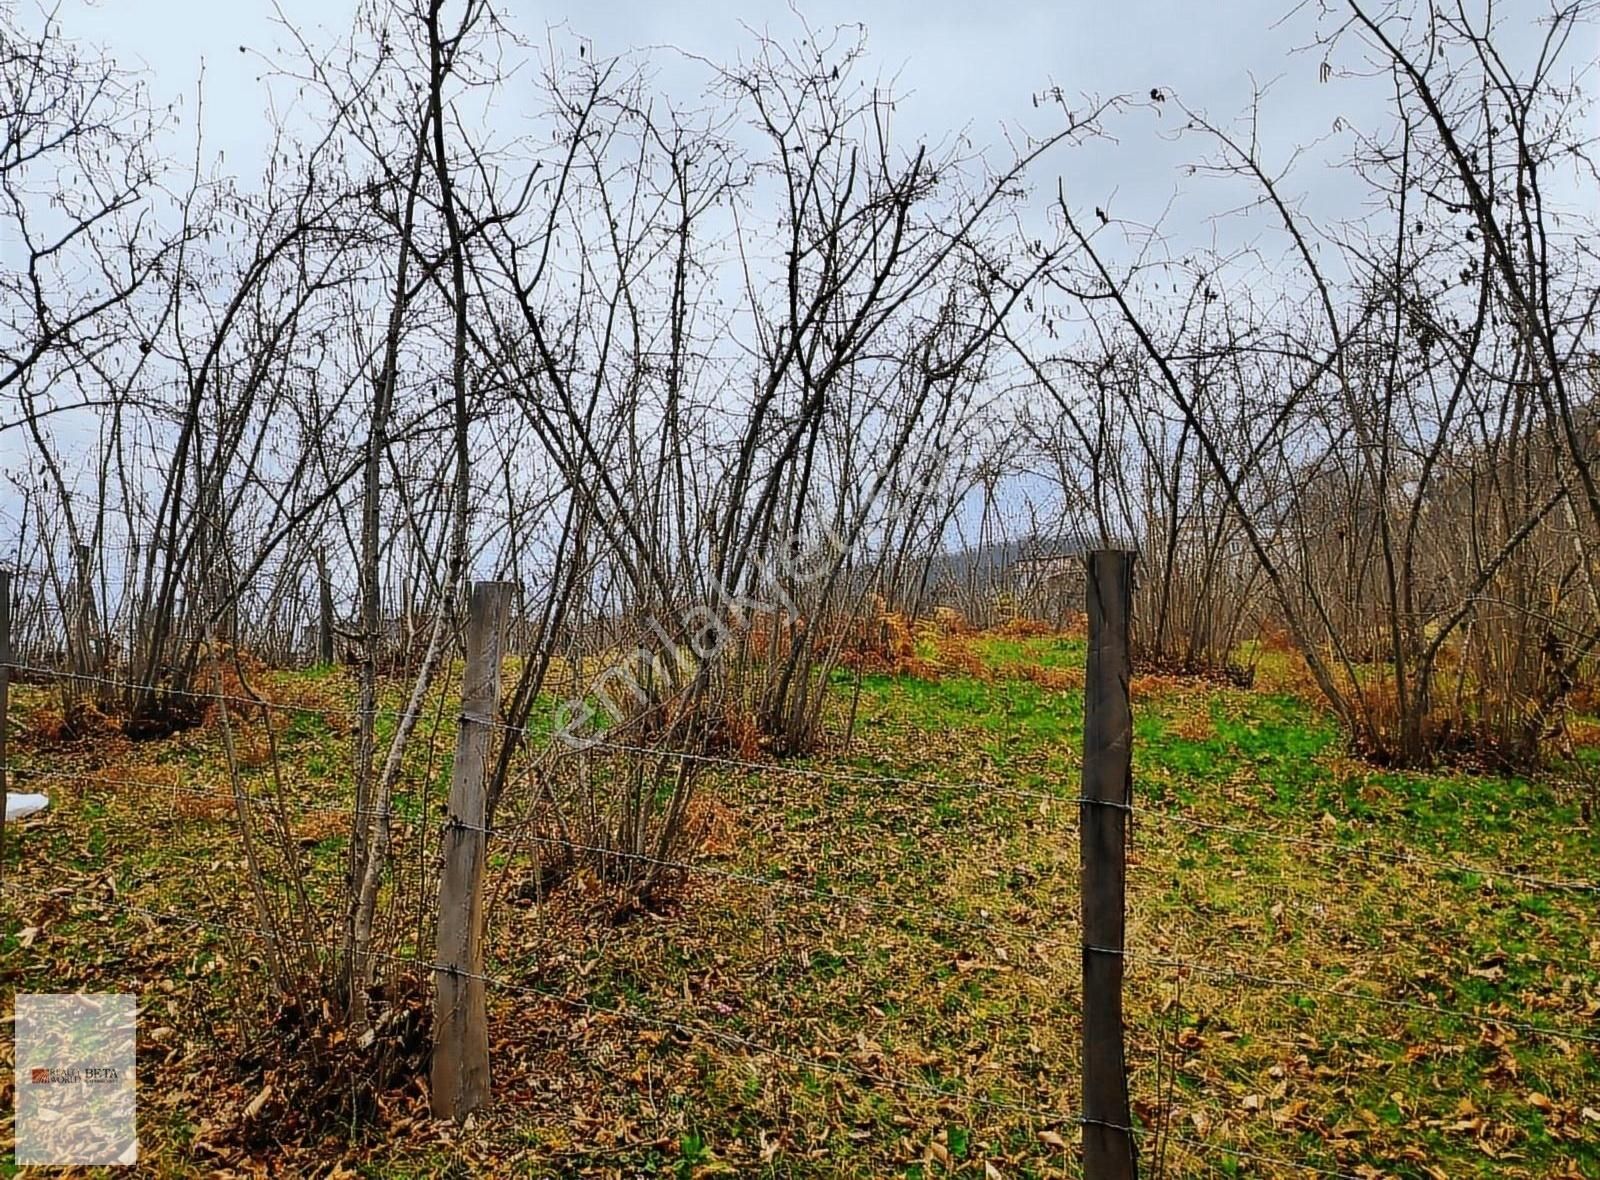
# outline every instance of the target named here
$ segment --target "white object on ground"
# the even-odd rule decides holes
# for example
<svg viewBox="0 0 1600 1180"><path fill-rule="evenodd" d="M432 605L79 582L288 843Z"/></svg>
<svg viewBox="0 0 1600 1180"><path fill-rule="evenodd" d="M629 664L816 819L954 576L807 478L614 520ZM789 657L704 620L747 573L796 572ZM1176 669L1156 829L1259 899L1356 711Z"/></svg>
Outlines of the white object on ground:
<svg viewBox="0 0 1600 1180"><path fill-rule="evenodd" d="M18 820L45 809L49 803L48 796L39 793L17 794L7 792L5 799L5 818L7 822Z"/></svg>

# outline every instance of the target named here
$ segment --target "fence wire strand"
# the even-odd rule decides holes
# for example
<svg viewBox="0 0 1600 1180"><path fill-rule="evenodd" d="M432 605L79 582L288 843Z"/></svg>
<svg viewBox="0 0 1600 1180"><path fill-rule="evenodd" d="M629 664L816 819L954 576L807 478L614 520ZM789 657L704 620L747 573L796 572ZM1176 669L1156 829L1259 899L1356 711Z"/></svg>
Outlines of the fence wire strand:
<svg viewBox="0 0 1600 1180"><path fill-rule="evenodd" d="M1416 1001L1346 990L1298 979L1268 975L1237 967L1125 949L1089 946L1056 937L1013 923L974 919L940 909L863 894L822 888L791 880L678 859L660 857L508 828L468 824L454 818L441 823L441 829L469 830L492 836L516 835L546 846L750 885L806 897L828 904L894 911L992 935L1008 935L1054 949L1118 955L1131 962L1181 970L1286 991L1316 994L1377 1007L1414 1011L1465 1022L1576 1042L1600 1044L1600 1035L1460 1010ZM208 792L149 782L148 787L235 804L241 799L225 791ZM246 795L242 801L255 806L269 806L269 800ZM317 808L304 810L349 815L349 809ZM1076 921L1072 915L1060 915L1068 924Z"/></svg>
<svg viewBox="0 0 1600 1180"><path fill-rule="evenodd" d="M1125 1127L1031 1104L992 1098L963 1091L958 1093L929 1084L891 1077L853 1066L804 1055L699 1021L692 1024L659 1014L605 1005L484 972L475 972L415 955L373 951L371 958L429 972L476 980L500 991L549 1000L590 1017L601 1016L714 1041L796 1067L949 1103L985 1108L1050 1124L1107 1125L1144 1139L1155 1133L1143 1127ZM256 937L278 945L325 950L325 944L287 937L263 928L191 917L114 900L96 899L97 905L146 918L150 921L206 931ZM1313 1175L1359 1180L1359 1174L1328 1169L1280 1156L1174 1134L1168 1139L1197 1151L1273 1164ZM0 891L27 892L13 883L0 881Z"/></svg>
<svg viewBox="0 0 1600 1180"><path fill-rule="evenodd" d="M969 791L1050 804L1080 806L1088 801L1076 795L1026 789L985 780L939 780L845 767L807 767L664 747L612 741L600 738L571 749L570 757L595 749L644 757L670 758L750 773L913 788L930 793ZM1398 850L1382 848L1365 841L1347 842L1211 820L1151 806L1126 805L1135 819L1184 826L1303 847L1314 847L1344 855L1427 869L1513 881L1534 889L1600 895L1600 881L1563 878L1516 868L1429 857ZM323 717L358 718L364 714L360 708L297 704L244 695L173 689L96 675L83 675L14 662L5 666L16 672L107 686L123 692L145 692L236 704L257 709ZM527 738L533 735L528 728L489 720L489 728ZM402 710L374 709L370 716L399 719Z"/></svg>

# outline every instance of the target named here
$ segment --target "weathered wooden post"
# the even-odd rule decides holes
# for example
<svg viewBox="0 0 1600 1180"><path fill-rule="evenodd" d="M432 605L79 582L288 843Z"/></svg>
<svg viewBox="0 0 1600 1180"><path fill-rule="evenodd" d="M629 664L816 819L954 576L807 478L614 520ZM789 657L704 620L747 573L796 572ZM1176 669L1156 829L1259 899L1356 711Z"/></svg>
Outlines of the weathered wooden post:
<svg viewBox="0 0 1600 1180"><path fill-rule="evenodd" d="M10 666L12 659L11 633L12 613L12 573L8 570L0 570L0 880L4 877L6 842L5 798L8 785L8 721Z"/></svg>
<svg viewBox="0 0 1600 1180"><path fill-rule="evenodd" d="M1085 1180L1132 1180L1137 1174L1137 1154L1132 1135L1123 1039L1122 988L1124 974L1126 831L1132 799L1129 629L1134 553L1121 550L1096 550L1087 554L1087 602L1088 634L1080 817L1083 1001L1083 1156Z"/></svg>
<svg viewBox="0 0 1600 1180"><path fill-rule="evenodd" d="M74 670L78 675L86 677L97 673L91 646L92 621L95 613L92 594L91 567L93 560L93 548L87 544L74 544L76 597L72 627L76 638L76 654L74 660Z"/></svg>
<svg viewBox="0 0 1600 1180"><path fill-rule="evenodd" d="M323 666L331 666L335 661L334 638L334 607L332 587L325 552L319 548L316 553L319 601L319 618L317 648L317 662Z"/></svg>
<svg viewBox="0 0 1600 1180"><path fill-rule="evenodd" d="M486 843L486 762L499 704L501 647L514 587L509 582L475 582L470 597L460 721L443 842L435 968L434 1048L431 1071L432 1107L435 1116L460 1121L487 1102L490 1077L482 950L483 888Z"/></svg>
<svg viewBox="0 0 1600 1180"><path fill-rule="evenodd" d="M130 539L128 560L123 582L123 601L128 607L128 616L125 646L120 663L124 674L123 678L128 681L134 680L136 672L136 655L140 624L139 599L135 589L139 584L140 577L139 568L140 543L136 536Z"/></svg>

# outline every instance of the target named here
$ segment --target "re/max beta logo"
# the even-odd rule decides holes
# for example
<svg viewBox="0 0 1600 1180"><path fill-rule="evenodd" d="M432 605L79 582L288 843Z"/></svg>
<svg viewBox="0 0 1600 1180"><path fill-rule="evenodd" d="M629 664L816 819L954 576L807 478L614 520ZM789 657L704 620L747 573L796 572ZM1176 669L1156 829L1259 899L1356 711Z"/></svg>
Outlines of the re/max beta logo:
<svg viewBox="0 0 1600 1180"><path fill-rule="evenodd" d="M58 1085L113 1084L120 1080L120 1074L115 1067L72 1067L66 1068L32 1067L28 1078L32 1085L54 1084Z"/></svg>

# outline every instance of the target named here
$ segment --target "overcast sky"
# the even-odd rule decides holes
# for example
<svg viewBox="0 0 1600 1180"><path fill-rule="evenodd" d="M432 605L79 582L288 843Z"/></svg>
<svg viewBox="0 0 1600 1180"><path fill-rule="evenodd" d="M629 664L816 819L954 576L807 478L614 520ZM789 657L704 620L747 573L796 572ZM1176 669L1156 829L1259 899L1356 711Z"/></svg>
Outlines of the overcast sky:
<svg viewBox="0 0 1600 1180"><path fill-rule="evenodd" d="M1277 172L1301 145L1308 150L1283 188L1322 229L1361 214L1366 191L1341 163L1355 146L1354 127L1371 132L1389 126L1393 91L1385 77L1364 76L1361 46L1352 38L1339 43L1326 81L1318 38L1334 30L1321 0L882 0L869 4L832 0L753 3L728 0L594 0L499 0L497 12L526 41L571 54L580 40L594 58L633 53L646 61L658 92L680 106L698 106L711 74L704 60L729 64L751 47L755 28L792 43L804 32L800 16L819 32L859 22L867 26L868 60L860 75L894 85L898 142L943 140L963 132L996 163L1009 162L1003 128L1054 131L1059 112L1033 106L1032 95L1059 85L1074 105L1079 96L1144 95L1158 86L1221 125L1241 118L1257 88L1266 88L1259 126L1265 164ZM183 95L184 117L171 149L176 160L191 158L195 91L203 73L206 168L235 175L248 189L259 172L271 129L262 74L268 61L293 61L294 41L279 25L280 13L312 45L332 45L350 32L357 0L62 0L58 19L65 35L102 47L126 68L142 69L159 105ZM1185 175L1201 144L1171 135L1181 118L1170 105L1127 112L1106 122L1113 140L1056 152L1034 168L1029 181L1038 193L1051 194L1060 178L1079 213L1100 205L1126 224L1148 224L1158 219L1178 252L1213 244L1225 253L1248 240L1270 257L1288 246L1269 218L1250 224L1219 215L1259 194ZM1549 0L1495 0L1500 22L1496 46L1514 62L1531 60ZM493 116L500 134L516 131L518 82L507 88ZM1588 28L1573 57L1594 59L1597 30ZM532 110L540 101L531 71L522 80ZM1036 200L1031 215L1042 216L1046 200Z"/></svg>
<svg viewBox="0 0 1600 1180"><path fill-rule="evenodd" d="M1185 0L1057 0L1051 4L893 0L867 5L828 0L799 6L814 29L861 21L866 24L872 74L897 82L901 134L934 138L965 130L977 143L999 145L1002 126L1034 117L1031 95L1053 84L1078 95L1146 94L1156 85L1221 121L1246 109L1255 84L1272 86L1264 120L1265 140L1279 151L1329 134L1337 118L1367 123L1379 114L1382 91L1360 81L1319 81L1320 51L1291 52L1312 42L1320 28L1315 3L1292 13L1296 0L1239 0L1203 4ZM64 0L59 17L66 35L102 46L124 66L147 69L154 96L164 100L194 91L204 65L205 137L210 150L224 152L225 168L247 180L258 166L269 133L259 56L286 57L291 46L267 0ZM707 69L672 49L726 63L750 45L752 26L789 40L800 35L801 23L786 4L738 4L725 0L653 0L649 3L513 3L499 5L518 32L536 41L586 39L598 57L657 47L649 56L661 88L683 103L699 97ZM1162 139L1163 121L1143 112L1113 126L1119 143L1057 161L1034 181L1049 186L1062 171L1082 200L1100 203L1115 192L1120 216L1143 218L1164 206L1192 149ZM347 32L356 6L349 0L281 0L278 9L313 43L329 44ZM1300 192L1339 182L1330 169L1307 169ZM1320 151L1335 154L1342 148L1336 135Z"/></svg>

